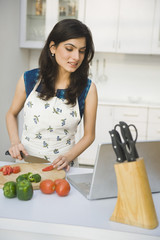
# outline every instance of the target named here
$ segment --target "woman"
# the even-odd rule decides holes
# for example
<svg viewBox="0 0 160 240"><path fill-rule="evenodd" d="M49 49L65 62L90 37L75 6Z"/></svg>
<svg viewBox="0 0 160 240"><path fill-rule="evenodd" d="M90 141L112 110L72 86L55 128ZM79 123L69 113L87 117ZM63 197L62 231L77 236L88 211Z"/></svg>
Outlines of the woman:
<svg viewBox="0 0 160 240"><path fill-rule="evenodd" d="M39 60L39 69L35 69L25 72L21 77L18 82L12 104L6 116L7 127L11 143L9 151L12 157L16 159L22 160L20 151L26 155L30 154L36 156L46 158L53 163L53 166L59 170L65 168L69 171L69 166L71 162L76 161L76 158L94 141L95 135L95 128L97 105L97 92L95 84L88 79L89 64L94 55L94 48L91 34L87 26L78 20L66 19L57 23L49 35L45 45L41 53ZM18 134L17 115L24 106L24 122L21 142ZM75 133L83 115L84 115L84 135L75 145Z"/></svg>

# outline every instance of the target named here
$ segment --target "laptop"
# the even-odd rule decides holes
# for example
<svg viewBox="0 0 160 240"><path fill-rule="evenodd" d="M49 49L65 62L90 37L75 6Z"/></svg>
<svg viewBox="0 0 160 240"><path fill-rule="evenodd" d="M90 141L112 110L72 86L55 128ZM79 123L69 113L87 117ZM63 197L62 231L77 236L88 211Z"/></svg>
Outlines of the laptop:
<svg viewBox="0 0 160 240"><path fill-rule="evenodd" d="M112 198L117 197L117 185L116 176L114 168L114 164L116 163L116 156L110 143L102 143L98 145L98 146L93 173L88 173L68 175L67 178L70 183L81 193L88 199L91 200L97 199ZM143 158L145 165L152 193L160 192L160 141L151 141L149 142L137 142L136 145L139 156Z"/></svg>

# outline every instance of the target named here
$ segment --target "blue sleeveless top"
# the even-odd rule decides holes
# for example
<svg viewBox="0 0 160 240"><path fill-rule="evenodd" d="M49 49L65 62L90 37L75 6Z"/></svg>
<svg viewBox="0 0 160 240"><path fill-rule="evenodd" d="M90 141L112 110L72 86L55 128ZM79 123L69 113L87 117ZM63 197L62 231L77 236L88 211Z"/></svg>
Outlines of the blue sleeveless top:
<svg viewBox="0 0 160 240"><path fill-rule="evenodd" d="M32 70L24 72L24 79L26 94L26 96L27 98L33 89L38 80L39 76L39 68L37 68ZM88 78L87 85L84 89L81 94L78 98L78 101L80 113L81 119L84 113L84 110L85 100L91 85L91 82L93 82L89 79ZM58 89L56 93L56 97L64 99L65 97L65 89ZM40 84L37 89L38 92L40 92Z"/></svg>

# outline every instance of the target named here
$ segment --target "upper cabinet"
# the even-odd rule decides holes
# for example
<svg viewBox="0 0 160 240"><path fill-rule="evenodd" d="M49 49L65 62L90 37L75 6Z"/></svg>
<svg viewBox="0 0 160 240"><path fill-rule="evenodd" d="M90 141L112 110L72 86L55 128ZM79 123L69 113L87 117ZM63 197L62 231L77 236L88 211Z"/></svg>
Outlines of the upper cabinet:
<svg viewBox="0 0 160 240"><path fill-rule="evenodd" d="M100 1L92 0L86 0L86 5L85 22L90 28L92 32L95 44L96 51L114 52L125 53L140 53L151 54L151 47L152 33L154 14L155 0L117 0L98 0Z"/></svg>
<svg viewBox="0 0 160 240"><path fill-rule="evenodd" d="M124 53L139 53L146 54L151 53L152 30L153 25L155 0L122 0L120 2L119 24L117 42L118 40L117 52Z"/></svg>
<svg viewBox="0 0 160 240"><path fill-rule="evenodd" d="M127 53L134 54L160 54L160 0L98 0L100 1L94 0L21 0L21 6L20 47L27 48L42 48L47 37L55 24L60 20L67 18L75 18L85 22L88 27L90 28L92 33L96 51L99 52Z"/></svg>
<svg viewBox="0 0 160 240"><path fill-rule="evenodd" d="M84 21L84 5L85 0L21 0L21 19L20 24L21 22L20 29L20 47L25 48L42 48L47 37L50 32L56 23L60 20L67 18L75 18Z"/></svg>
<svg viewBox="0 0 160 240"><path fill-rule="evenodd" d="M46 0L40 1L42 0L21 0L21 12L20 31L20 47L25 48L42 48L45 38L45 33L46 13Z"/></svg>
<svg viewBox="0 0 160 240"><path fill-rule="evenodd" d="M117 34L118 18L119 8L119 0L98 0L100 1L94 0L86 0L85 17L85 21L86 25L90 28L92 33L96 51L105 52L113 52L115 51L115 47Z"/></svg>
<svg viewBox="0 0 160 240"><path fill-rule="evenodd" d="M154 21L153 35L152 44L152 53L155 54L160 54L160 0L156 0L155 10Z"/></svg>

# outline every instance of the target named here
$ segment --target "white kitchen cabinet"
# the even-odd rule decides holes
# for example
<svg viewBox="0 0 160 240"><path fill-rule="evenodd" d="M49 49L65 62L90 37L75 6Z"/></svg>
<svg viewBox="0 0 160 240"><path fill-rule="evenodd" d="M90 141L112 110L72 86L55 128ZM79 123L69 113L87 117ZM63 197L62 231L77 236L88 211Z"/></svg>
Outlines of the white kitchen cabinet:
<svg viewBox="0 0 160 240"><path fill-rule="evenodd" d="M148 121L147 136L147 140L155 140L153 141L158 140L159 142L160 138L160 108L149 108L148 113Z"/></svg>
<svg viewBox="0 0 160 240"><path fill-rule="evenodd" d="M120 3L119 25L118 34L118 47L117 52L124 53L138 53L147 54L151 53L152 30L153 25L154 13L155 1L153 0L140 0L142 1L136 0L121 0Z"/></svg>
<svg viewBox="0 0 160 240"><path fill-rule="evenodd" d="M85 21L86 25L90 28L92 33L96 51L105 52L114 52L115 50L115 43L117 35L118 18L119 6L119 0L98 0L100 1L94 0L86 0L86 6L85 11L86 9L85 16Z"/></svg>
<svg viewBox="0 0 160 240"><path fill-rule="evenodd" d="M45 0L47 1L46 8L46 28L45 32L46 38L50 32L55 24L56 23L61 20L63 19L70 18L75 18L81 21L84 21L84 16L85 0Z"/></svg>
<svg viewBox="0 0 160 240"><path fill-rule="evenodd" d="M154 14L155 0L134 0L136 1L128 0L98 0L100 1L92 0L86 0L86 13L85 22L90 28L92 32L95 45L96 51L105 52L131 53L151 53L151 49L152 31Z"/></svg>
<svg viewBox="0 0 160 240"><path fill-rule="evenodd" d="M94 165L95 160L96 156L97 148L99 143L110 142L111 142L110 136L109 134L109 130L112 130L113 126L113 110L112 106L102 105L104 104L99 104L98 107L97 112L96 131L96 136L95 140L90 147L79 156L78 160L80 164ZM81 130L81 134L83 134L83 124ZM80 135L79 136L80 138Z"/></svg>
<svg viewBox="0 0 160 240"><path fill-rule="evenodd" d="M155 10L154 21L153 35L152 44L152 53L155 54L160 54L160 0L156 0Z"/></svg>
<svg viewBox="0 0 160 240"><path fill-rule="evenodd" d="M76 18L82 21L84 20L84 6L85 0L21 0L21 4L20 39L20 48L34 48L41 49L44 45L44 43L50 32L56 23L60 20L67 18Z"/></svg>
<svg viewBox="0 0 160 240"><path fill-rule="evenodd" d="M20 25L20 47L23 48L42 48L44 43L45 37L45 30L46 10L46 0L41 1L27 0L21 0L21 6Z"/></svg>
<svg viewBox="0 0 160 240"><path fill-rule="evenodd" d="M96 137L94 142L84 153L80 155L78 159L80 164L93 165L95 161L96 155L97 147L99 143L111 143L111 139L110 136L109 131L113 129L115 125L122 121L126 122L128 125L133 123L136 127L138 132L138 137L137 141L160 141L160 107L155 107L146 105L142 106L130 105L120 105L103 103L99 103L97 112L96 131ZM83 126L82 124L79 132L78 130L78 139L82 138L83 132ZM133 127L130 128L133 138L135 138L135 131ZM117 128L118 132L120 130Z"/></svg>
<svg viewBox="0 0 160 240"><path fill-rule="evenodd" d="M113 129L115 125L122 121L126 122L129 126L129 124L133 124L136 126L138 133L138 141L144 141L146 140L147 130L147 126L148 108L146 107L141 107L122 105L114 105L116 104L111 105L104 103L99 103L97 112L96 131L96 137L94 143L85 151L79 156L78 160L80 164L93 165L94 165L96 156L97 148L99 143L111 143L111 138L109 132L109 131ZM81 130L79 133L78 138L80 139L83 134L83 125L81 125ZM133 127L130 128L130 129L134 139L135 137L135 131Z"/></svg>
<svg viewBox="0 0 160 240"><path fill-rule="evenodd" d="M138 141L146 140L147 122L147 117L148 111L147 107L143 107L123 106L117 106L115 107L114 108L114 123L115 125L119 123L119 121L123 121L127 123L129 126L129 124L133 124L136 126L138 133ZM135 137L135 131L133 127L130 128L130 129L134 139Z"/></svg>

